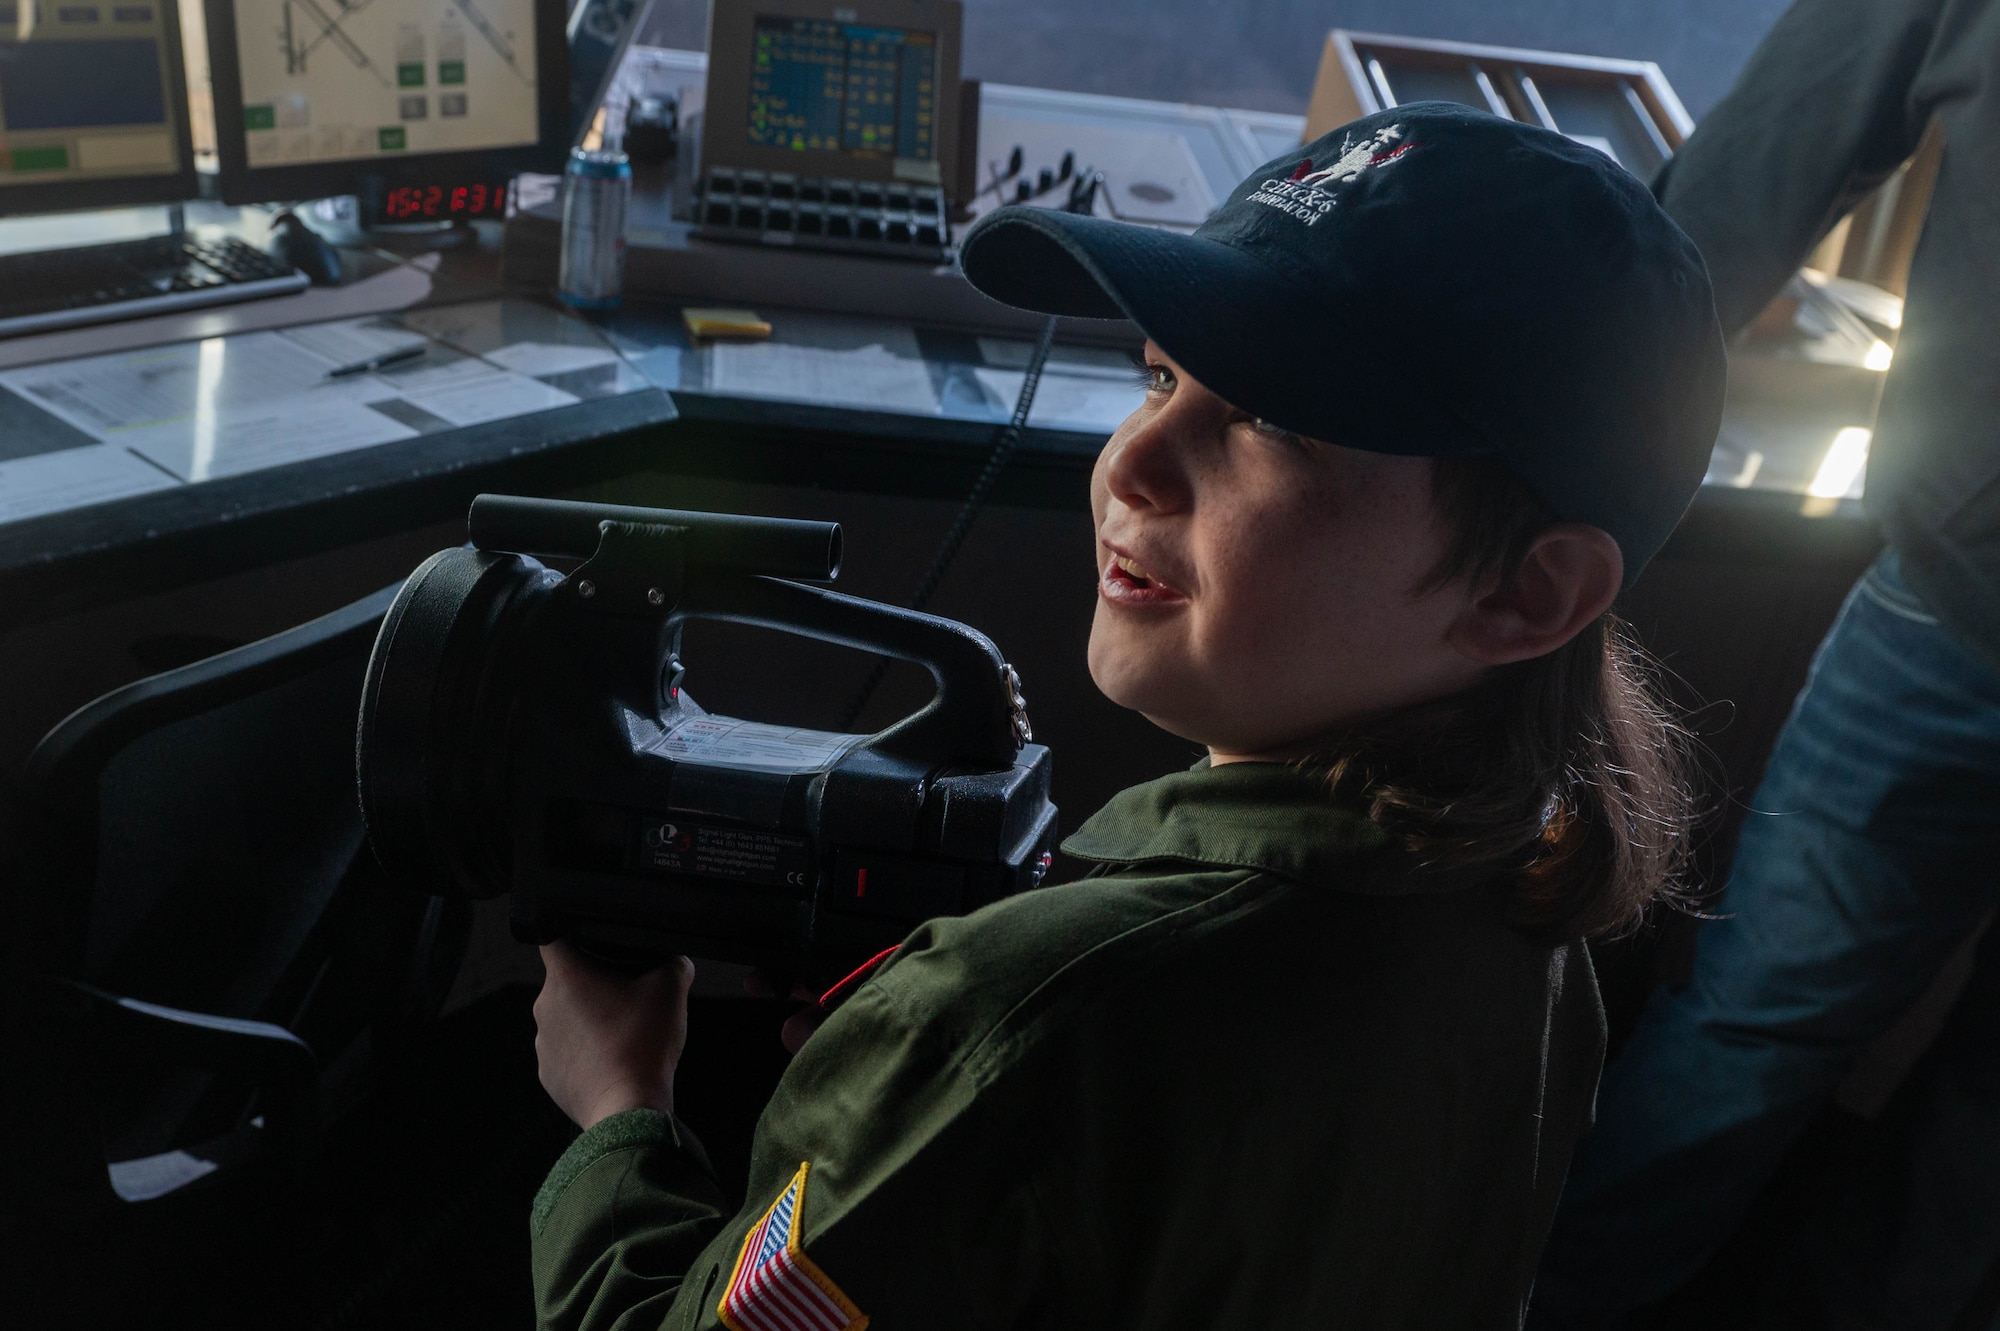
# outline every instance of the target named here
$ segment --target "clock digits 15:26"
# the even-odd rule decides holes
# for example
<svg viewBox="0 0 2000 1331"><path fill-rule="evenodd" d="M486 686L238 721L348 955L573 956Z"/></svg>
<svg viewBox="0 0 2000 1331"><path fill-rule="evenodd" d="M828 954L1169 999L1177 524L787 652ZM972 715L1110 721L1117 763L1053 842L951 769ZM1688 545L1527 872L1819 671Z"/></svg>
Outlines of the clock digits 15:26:
<svg viewBox="0 0 2000 1331"><path fill-rule="evenodd" d="M414 184L393 186L383 197L380 213L382 220L392 222L468 219L505 216L509 181L503 179L455 184Z"/></svg>

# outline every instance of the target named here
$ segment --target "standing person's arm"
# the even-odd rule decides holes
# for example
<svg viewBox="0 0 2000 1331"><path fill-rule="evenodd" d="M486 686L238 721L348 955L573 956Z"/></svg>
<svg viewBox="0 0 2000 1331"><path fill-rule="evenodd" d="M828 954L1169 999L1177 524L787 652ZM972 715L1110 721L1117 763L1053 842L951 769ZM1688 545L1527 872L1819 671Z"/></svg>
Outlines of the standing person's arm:
<svg viewBox="0 0 2000 1331"><path fill-rule="evenodd" d="M1728 333L1743 327L1763 309L1833 224L1913 153L1929 119L1929 108L1914 104L1912 86L1947 27L1948 0L1797 0L1754 52L1733 90L1704 117L1697 130L1654 182L1655 195L1701 248L1710 270L1720 321Z"/></svg>

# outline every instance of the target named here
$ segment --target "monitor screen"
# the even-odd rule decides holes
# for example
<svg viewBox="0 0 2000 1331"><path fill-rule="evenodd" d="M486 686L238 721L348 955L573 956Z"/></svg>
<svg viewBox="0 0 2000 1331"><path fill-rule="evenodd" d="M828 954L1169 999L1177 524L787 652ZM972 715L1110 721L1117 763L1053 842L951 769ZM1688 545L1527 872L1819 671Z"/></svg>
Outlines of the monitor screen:
<svg viewBox="0 0 2000 1331"><path fill-rule="evenodd" d="M12 206L14 187L52 186L74 198L75 206L114 201L118 183L156 177L162 187L188 169L178 34L169 11L176 0L106 0L102 3L69 3L64 0L0 0L0 210ZM142 189L131 192L135 201L159 197Z"/></svg>
<svg viewBox="0 0 2000 1331"><path fill-rule="evenodd" d="M534 146L543 138L539 105L536 0L233 0L236 69L240 76L242 151L249 169L334 163L367 163L412 156Z"/></svg>
<svg viewBox="0 0 2000 1331"><path fill-rule="evenodd" d="M756 17L749 88L748 142L755 146L806 151L836 151L863 156L931 161L935 158L938 39L933 32L794 17Z"/></svg>

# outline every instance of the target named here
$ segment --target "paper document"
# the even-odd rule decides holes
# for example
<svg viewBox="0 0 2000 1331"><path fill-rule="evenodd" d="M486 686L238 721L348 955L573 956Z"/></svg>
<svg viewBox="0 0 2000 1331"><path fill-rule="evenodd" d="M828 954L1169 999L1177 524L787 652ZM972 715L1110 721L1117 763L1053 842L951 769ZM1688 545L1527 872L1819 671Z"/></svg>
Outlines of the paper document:
<svg viewBox="0 0 2000 1331"><path fill-rule="evenodd" d="M332 362L278 333L263 332L0 371L1 382L96 438L109 440L124 430L264 403L323 385Z"/></svg>
<svg viewBox="0 0 2000 1331"><path fill-rule="evenodd" d="M282 336L326 358L334 367L356 364L430 342L423 334L373 318L306 325L283 330Z"/></svg>
<svg viewBox="0 0 2000 1331"><path fill-rule="evenodd" d="M0 462L0 523L93 504L175 486L173 478L120 446L91 445Z"/></svg>
<svg viewBox="0 0 2000 1331"><path fill-rule="evenodd" d="M499 369L482 361L468 358L442 365L418 368L379 377L378 381L409 402L454 425L465 426L575 404L578 397L528 377Z"/></svg>
<svg viewBox="0 0 2000 1331"><path fill-rule="evenodd" d="M1108 435L1144 402L1144 391L1128 380L1119 383L1099 376L1074 377L1051 370L1044 373L1028 418L1029 427ZM1010 413L1018 397L1024 376L1021 371L980 368L974 371L977 381L996 399L1002 414Z"/></svg>
<svg viewBox="0 0 2000 1331"><path fill-rule="evenodd" d="M0 388L34 406L47 430L59 429L49 415L96 443L0 462L0 522L185 483L196 483L401 440L450 427L469 426L576 404L584 398L644 388L646 380L603 343L557 341L570 327L564 316L530 307L515 319L507 302L489 302L471 321L498 331L519 325L520 340L492 351L490 360L454 349L423 331L375 317L348 318L0 370ZM331 370L414 347L427 346L430 354L381 371L331 378ZM569 377L570 391L532 376Z"/></svg>
<svg viewBox="0 0 2000 1331"><path fill-rule="evenodd" d="M1027 423L1037 428L1107 435L1144 402L1145 393L1128 355L1115 349L1088 347L1054 347L1046 364ZM1030 342L982 336L977 343L985 366L974 369L974 376L1004 416L1012 413L1034 345Z"/></svg>
<svg viewBox="0 0 2000 1331"><path fill-rule="evenodd" d="M938 396L912 330L907 327L885 327L863 345L836 347L777 341L750 344L720 343L708 349L707 389L721 395L804 401L933 416L939 412Z"/></svg>
<svg viewBox="0 0 2000 1331"><path fill-rule="evenodd" d="M516 343L485 353L485 359L516 373L531 376L553 375L620 362L623 357L612 347L529 342Z"/></svg>
<svg viewBox="0 0 2000 1331"><path fill-rule="evenodd" d="M1040 428L1107 435L1144 402L1145 394L1127 354L1104 348L1054 347L1041 377L1028 424ZM988 337L977 339L981 356L988 364L972 370L975 378L1003 416L1011 413L1020 392L1033 344L1021 341Z"/></svg>
<svg viewBox="0 0 2000 1331"><path fill-rule="evenodd" d="M1053 346L1045 366L1045 372L1113 380L1128 384L1135 383L1140 376L1130 355L1116 349L1094 347ZM980 337L976 341L982 358L988 365L1001 368L1025 370L1032 357L1034 346L1032 342L992 337Z"/></svg>
<svg viewBox="0 0 2000 1331"><path fill-rule="evenodd" d="M120 442L190 483L208 480L417 436L417 430L357 401L330 396L320 399L299 396L256 407L243 407L190 419L121 430Z"/></svg>

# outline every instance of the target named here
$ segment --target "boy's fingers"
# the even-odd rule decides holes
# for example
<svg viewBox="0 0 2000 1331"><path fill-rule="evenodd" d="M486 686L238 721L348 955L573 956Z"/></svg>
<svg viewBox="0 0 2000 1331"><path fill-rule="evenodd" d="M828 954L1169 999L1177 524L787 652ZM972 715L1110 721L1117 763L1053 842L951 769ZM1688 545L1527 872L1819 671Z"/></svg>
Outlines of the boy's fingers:
<svg viewBox="0 0 2000 1331"><path fill-rule="evenodd" d="M559 940L539 947L545 968L561 981L573 983L583 981L604 985L627 986L642 983L659 983L668 978L684 993L690 986L695 974L693 961L685 955L673 956L646 970L637 972L610 964L587 955L566 941Z"/></svg>
<svg viewBox="0 0 2000 1331"><path fill-rule="evenodd" d="M781 1042L788 1051L796 1055L828 1014L816 1004L793 1014L784 1024L780 1033Z"/></svg>
<svg viewBox="0 0 2000 1331"><path fill-rule="evenodd" d="M642 972L600 960L569 943L558 942L541 948L547 973L534 1007L538 1074L545 1089L571 1119L586 1128L612 1114L642 1106L670 1112L674 1074L686 1037L688 1022L687 996L694 976L694 963L683 955L659 959Z"/></svg>

